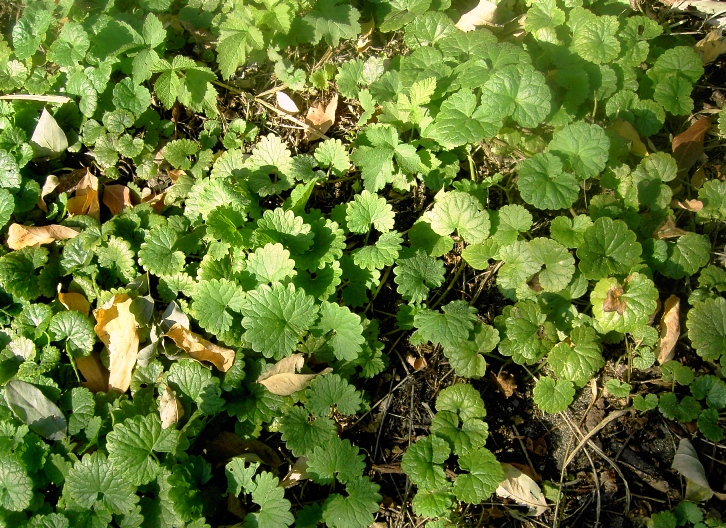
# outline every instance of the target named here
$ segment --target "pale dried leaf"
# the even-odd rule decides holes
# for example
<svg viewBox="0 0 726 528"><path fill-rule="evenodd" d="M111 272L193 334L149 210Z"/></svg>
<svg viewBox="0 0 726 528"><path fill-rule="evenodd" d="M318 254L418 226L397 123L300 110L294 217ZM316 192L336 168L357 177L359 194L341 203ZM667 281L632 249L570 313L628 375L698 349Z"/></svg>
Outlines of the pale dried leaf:
<svg viewBox="0 0 726 528"><path fill-rule="evenodd" d="M287 357L282 359L260 374L256 382L260 382L275 375L286 373L296 373L304 366L304 355L299 353L294 353Z"/></svg>
<svg viewBox="0 0 726 528"><path fill-rule="evenodd" d="M684 132L674 137L672 141L672 146L673 156L677 161L679 169L683 171L688 171L699 159L703 154L704 141L706 133L711 129L711 120L706 117L701 117Z"/></svg>
<svg viewBox="0 0 726 528"><path fill-rule="evenodd" d="M497 4L486 0L480 0L479 4L472 10L462 15L455 27L462 31L467 32L475 30L477 27L487 25L494 25L496 16Z"/></svg>
<svg viewBox="0 0 726 528"><path fill-rule="evenodd" d="M258 377L257 382L265 386L273 394L284 396L288 396L306 387L313 378L325 374L333 370L329 368L317 374L298 374L297 372L303 365L305 357L301 354L294 354L281 360L263 373Z"/></svg>
<svg viewBox="0 0 726 528"><path fill-rule="evenodd" d="M126 294L117 294L101 307L93 312L97 322L94 328L97 335L106 346L109 353L109 389L122 393L128 390L130 383L133 369L137 359L139 345L138 326L135 318L130 309L132 299Z"/></svg>
<svg viewBox="0 0 726 528"><path fill-rule="evenodd" d="M654 238L662 239L673 238L683 236L689 232L676 227L674 216L668 216L659 226L656 230L654 234Z"/></svg>
<svg viewBox="0 0 726 528"><path fill-rule="evenodd" d="M54 175L47 175L46 180L41 189L41 195L38 201L37 205L42 211L47 213L48 209L46 204L44 198L55 190L60 184L60 180Z"/></svg>
<svg viewBox="0 0 726 528"><path fill-rule="evenodd" d="M684 477L686 481L686 490L684 499L696 502L700 502L710 499L714 494L705 474L704 468L700 461L694 448L688 439L682 438L680 442L671 467Z"/></svg>
<svg viewBox="0 0 726 528"><path fill-rule="evenodd" d="M704 205L702 201L695 199L684 199L684 200L676 202L675 206L682 209L692 212L698 212L702 209Z"/></svg>
<svg viewBox="0 0 726 528"><path fill-rule="evenodd" d="M630 144L630 152L638 156L644 157L649 155L646 145L644 144L634 126L629 122L622 119L616 118L607 129L613 131Z"/></svg>
<svg viewBox="0 0 726 528"><path fill-rule="evenodd" d="M93 352L89 355L75 358L76 366L86 381L80 383L83 387L87 388L94 393L107 391L109 384L109 371L102 365L98 352Z"/></svg>
<svg viewBox="0 0 726 528"><path fill-rule="evenodd" d="M680 298L672 294L665 302L660 324L660 341L657 350L657 360L660 365L674 358L674 354L675 346L680 336Z"/></svg>
<svg viewBox="0 0 726 528"><path fill-rule="evenodd" d="M314 140L322 137L321 135L326 133L334 123L338 102L338 94L336 93L326 106L322 101L310 107L306 115L305 121L310 127L305 132L304 138Z"/></svg>
<svg viewBox="0 0 726 528"><path fill-rule="evenodd" d="M504 498L510 498L520 504L527 506L529 509L528 515L533 516L538 516L548 510L545 497L537 483L530 477L515 467L510 464L503 463L502 468L504 472L505 478L500 484L495 493Z"/></svg>
<svg viewBox="0 0 726 528"><path fill-rule="evenodd" d="M191 358L201 362L208 362L212 364L220 371L225 372L230 369L234 362L235 356L234 350L222 347L212 343L199 335L186 328L179 323L175 323L165 335L174 340L175 344L185 352Z"/></svg>
<svg viewBox="0 0 726 528"><path fill-rule="evenodd" d="M514 393L517 387L516 381L513 375L503 370L501 373L495 375L494 373L490 372L490 377L495 384L498 389L506 398L510 398Z"/></svg>
<svg viewBox="0 0 726 528"><path fill-rule="evenodd" d="M53 95L20 94L15 94L13 95L0 95L0 100L25 100L41 102L64 104L73 100L67 96Z"/></svg>
<svg viewBox="0 0 726 528"><path fill-rule="evenodd" d="M406 362L415 370L419 370L427 366L426 358L420 357L415 357L409 354L406 358Z"/></svg>
<svg viewBox="0 0 726 528"><path fill-rule="evenodd" d="M133 206L129 189L123 185L105 185L103 193L103 202L109 209L112 215L115 215L121 213L125 207L131 207Z"/></svg>
<svg viewBox="0 0 726 528"><path fill-rule="evenodd" d="M67 209L70 215L88 215L100 221L100 206L98 194L98 178L92 175L88 169L85 169L85 173L81 179L75 187L75 193L74 197L70 198L67 203Z"/></svg>
<svg viewBox="0 0 726 528"><path fill-rule="evenodd" d="M159 213L163 210L165 206L165 202L166 190L160 193L156 193L156 192L148 188L144 188L141 193L141 202L144 203L149 203L149 204L155 212Z"/></svg>
<svg viewBox="0 0 726 528"><path fill-rule="evenodd" d="M299 108L293 100L289 95L282 91L278 91L276 94L276 102L278 107L285 112L289 114L296 114L300 112Z"/></svg>
<svg viewBox="0 0 726 528"><path fill-rule="evenodd" d="M72 292L66 293L58 292L58 298L62 305L68 310L76 310L82 313L86 316L88 316L90 312L90 304L83 294Z"/></svg>
<svg viewBox="0 0 726 528"><path fill-rule="evenodd" d="M307 457L299 457L293 464L285 477L279 484L284 488L290 488L309 478L307 472Z"/></svg>
<svg viewBox="0 0 726 528"><path fill-rule="evenodd" d="M48 244L57 240L61 240L70 239L76 237L79 233L74 229L60 225L40 226L25 226L18 224L12 224L9 228L8 233L7 244L9 248L16 250L32 246Z"/></svg>
<svg viewBox="0 0 726 528"><path fill-rule="evenodd" d="M356 50L358 54L362 53L370 47L372 33L375 28L375 20L372 18L369 20L361 23L361 31L356 44Z"/></svg>
<svg viewBox="0 0 726 528"><path fill-rule="evenodd" d="M166 429L177 423L184 413L182 405L169 386L166 385L159 402L159 412L162 428Z"/></svg>
<svg viewBox="0 0 726 528"><path fill-rule="evenodd" d="M54 159L59 157L68 147L68 142L64 132L57 123L53 116L44 108L40 118L31 137L30 142L35 154L35 158L43 158Z"/></svg>
<svg viewBox="0 0 726 528"><path fill-rule="evenodd" d="M715 61L718 57L726 52L726 36L723 35L723 31L715 29L708 33L705 37L694 45L694 49L699 55L704 65L707 65Z"/></svg>

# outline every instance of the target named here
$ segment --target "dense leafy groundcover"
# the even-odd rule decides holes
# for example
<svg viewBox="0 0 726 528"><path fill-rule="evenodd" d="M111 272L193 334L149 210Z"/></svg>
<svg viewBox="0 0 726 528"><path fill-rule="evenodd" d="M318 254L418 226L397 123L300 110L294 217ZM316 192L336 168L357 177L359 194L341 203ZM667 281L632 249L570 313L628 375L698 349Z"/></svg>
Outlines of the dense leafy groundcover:
<svg viewBox="0 0 726 528"><path fill-rule="evenodd" d="M578 0L515 2L283 0L102 0L86 2L39 0L29 3L0 46L0 119L0 428L0 526L205 526L239 522L248 527L369 527L382 501L379 485L366 473L366 456L345 433L372 403L362 387L388 367L390 333L402 334L412 347L439 346L460 381L439 392L428 436L414 438L400 465L417 489L411 508L431 526L456 525L461 504L479 504L495 493L506 472L486 446L485 402L470 382L486 375L486 356L494 354L536 371L534 402L545 413L563 412L605 364L604 346L623 351L636 371L659 367L672 392L632 394L630 385L612 380L606 388L641 412L657 409L666 419L697 423L697 433L715 443L724 440L719 414L726 406L726 299L726 272L713 247L726 219L726 182L716 176L691 178L689 157L654 148L666 124L673 130L688 129L694 86L705 70L691 43L623 2ZM259 116L249 110L269 75L298 101L342 99L349 108L348 124L300 137L273 126L282 112ZM465 267L496 273L496 287L506 302L491 320L451 289ZM702 358L698 372L673 358L672 291L689 293L679 300L686 338L677 346ZM396 293L397 327L384 337L371 308L385 287ZM652 518L657 527L709 522L692 502ZM709 135L726 135L725 109L705 117ZM519 160L508 172L488 172L483 155ZM288 487L306 481L312 501L293 505ZM224 109L221 102L240 95L248 110ZM395 49L368 47L370 39L395 42ZM203 437L213 424L218 437L212 445Z"/></svg>

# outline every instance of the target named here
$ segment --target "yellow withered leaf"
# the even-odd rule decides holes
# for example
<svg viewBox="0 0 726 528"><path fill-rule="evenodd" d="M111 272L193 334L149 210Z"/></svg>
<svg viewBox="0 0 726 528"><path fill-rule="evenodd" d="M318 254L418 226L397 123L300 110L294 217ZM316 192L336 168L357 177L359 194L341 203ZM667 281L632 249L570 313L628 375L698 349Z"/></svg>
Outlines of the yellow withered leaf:
<svg viewBox="0 0 726 528"><path fill-rule="evenodd" d="M169 330L166 335L174 340L175 344L185 352L193 359L202 362L208 362L212 364L220 371L225 372L231 368L235 358L235 353L233 350L216 345L212 343L176 322Z"/></svg>
<svg viewBox="0 0 726 528"><path fill-rule="evenodd" d="M117 294L102 307L93 312L97 322L94 328L97 335L106 346L109 353L109 389L123 393L127 391L129 387L133 370L137 359L139 346L138 325L134 316L130 309L132 299L126 294Z"/></svg>
<svg viewBox="0 0 726 528"><path fill-rule="evenodd" d="M7 244L10 249L17 250L27 247L48 244L57 240L63 240L76 237L79 233L74 229L60 225L38 226L26 226L18 224L12 224L9 228L8 233Z"/></svg>

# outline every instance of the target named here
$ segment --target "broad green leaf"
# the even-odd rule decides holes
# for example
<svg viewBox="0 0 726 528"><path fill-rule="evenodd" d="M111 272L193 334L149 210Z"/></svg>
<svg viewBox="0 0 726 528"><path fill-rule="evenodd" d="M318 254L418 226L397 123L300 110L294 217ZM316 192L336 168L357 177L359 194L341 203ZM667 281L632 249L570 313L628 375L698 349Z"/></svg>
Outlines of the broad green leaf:
<svg viewBox="0 0 726 528"><path fill-rule="evenodd" d="M294 406L283 415L280 420L280 430L282 434L282 438L286 443L286 447L296 456L307 456L316 447L332 441L337 434L336 424L329 418L325 416L312 416L303 408L299 406Z"/></svg>
<svg viewBox="0 0 726 528"><path fill-rule="evenodd" d="M427 130L428 135L447 148L452 148L469 143L476 143L487 137L493 137L498 131L501 125L501 119L493 118L488 118L486 112L476 108L477 102L476 97L471 90L460 90L449 97L442 103L440 111L435 118L433 127Z"/></svg>
<svg viewBox="0 0 726 528"><path fill-rule="evenodd" d="M711 244L709 240L706 236L693 233L687 233L682 236L678 237L675 241L667 240L667 259L662 265L658 265L657 269L666 276L675 279L680 279L684 277L694 275L704 266L709 263L711 252Z"/></svg>
<svg viewBox="0 0 726 528"><path fill-rule="evenodd" d="M547 358L557 377L571 381L580 387L586 384L605 363L601 351L600 340L595 330L587 325L574 328L567 341L557 344L549 353Z"/></svg>
<svg viewBox="0 0 726 528"><path fill-rule="evenodd" d="M4 150L0 150L0 188L6 189L11 192L15 193L20 190L22 178L20 174L20 168L12 154Z"/></svg>
<svg viewBox="0 0 726 528"><path fill-rule="evenodd" d="M483 447L488 436L488 427L486 423L478 419L471 419L463 422L460 428L460 421L456 413L448 411L438 411L432 419L431 428L432 433L447 440L454 453L461 455L473 449L477 449Z"/></svg>
<svg viewBox="0 0 726 528"><path fill-rule="evenodd" d="M597 280L613 275L627 275L641 260L642 247L636 240L636 235L628 229L627 224L621 220L613 220L607 217L602 217L595 220L593 226L586 229L584 233L584 243L577 248L577 255L580 260L579 268L586 277L591 280Z"/></svg>
<svg viewBox="0 0 726 528"><path fill-rule="evenodd" d="M533 398L538 407L544 411L551 414L557 413L565 410L573 401L575 392L572 382L565 380L556 380L550 377L540 377L533 390Z"/></svg>
<svg viewBox="0 0 726 528"><path fill-rule="evenodd" d="M313 298L298 290L291 284L286 287L276 282L272 286L262 285L255 290L247 293L240 310L243 315L242 326L247 330L245 337L251 344L253 349L267 357L271 357L279 360L293 352L298 342L317 320L318 310Z"/></svg>
<svg viewBox="0 0 726 528"><path fill-rule="evenodd" d="M368 476L357 476L349 481L346 485L347 498L335 493L330 495L323 504L323 519L329 528L368 528L373 521L373 514L379 510L379 505L382 498L378 492L380 488L378 484L372 483Z"/></svg>
<svg viewBox="0 0 726 528"><path fill-rule="evenodd" d="M719 413L717 409L713 408L709 408L702 411L697 420L698 429L705 437L713 442L720 442L724 437L724 429L719 424Z"/></svg>
<svg viewBox="0 0 726 528"><path fill-rule="evenodd" d="M158 460L151 453L171 453L176 449L179 442L179 432L173 428L163 429L158 414L150 414L145 416L138 415L115 425L113 429L106 437L106 444L108 452L108 461L114 466L130 481L135 485L147 484L156 478L159 470Z"/></svg>
<svg viewBox="0 0 726 528"><path fill-rule="evenodd" d="M607 15L598 16L590 15L585 23L573 30L573 40L572 45L576 53L586 60L597 64L613 62L620 54L620 43L616 37L618 33L620 24L616 17Z"/></svg>
<svg viewBox="0 0 726 528"><path fill-rule="evenodd" d="M479 391L469 384L465 383L456 383L442 390L437 397L435 405L437 411L449 411L457 414L462 422L466 422L471 420L484 418L486 415L486 410L484 406L484 402Z"/></svg>
<svg viewBox="0 0 726 528"><path fill-rule="evenodd" d="M49 440L63 440L67 434L67 425L65 417L59 408L50 400L34 385L14 378L5 385L4 397L8 405L23 423L27 424L32 431Z"/></svg>
<svg viewBox="0 0 726 528"><path fill-rule="evenodd" d="M195 404L200 414L213 416L222 410L226 401L220 397L221 393L219 378L213 376L208 368L203 367L200 363L190 360L183 359L174 362L170 368L166 381L177 393L178 397L184 401L189 401Z"/></svg>
<svg viewBox="0 0 726 528"><path fill-rule="evenodd" d="M452 301L443 307L443 313L428 309L421 309L414 317L414 325L418 330L417 334L425 341L429 341L440 344L445 347L455 347L460 343L467 340L469 333L474 327L476 310L463 301Z"/></svg>
<svg viewBox="0 0 726 528"><path fill-rule="evenodd" d="M327 343L332 347L335 357L342 361L352 361L358 358L365 340L361 323L360 316L350 311L347 307L324 301L320 306L320 319L313 330L313 335L327 336Z"/></svg>
<svg viewBox="0 0 726 528"><path fill-rule="evenodd" d="M579 184L575 176L563 171L562 161L557 157L548 153L539 153L523 162L519 169L519 176L517 182L518 187L524 201L540 209L547 209L551 210L566 209L572 206L578 198L580 189Z"/></svg>
<svg viewBox="0 0 726 528"><path fill-rule="evenodd" d="M520 233L524 233L529 231L532 225L532 215L523 206L516 204L507 204L491 214L492 232L493 230L492 238L499 244L504 246L514 243L519 237Z"/></svg>
<svg viewBox="0 0 726 528"><path fill-rule="evenodd" d="M423 214L423 219L429 222L434 232L442 236L446 236L456 232L465 242L473 244L480 243L489 236L490 223L487 211L483 210L480 203L471 195L458 191L452 191L441 194L435 202L433 209Z"/></svg>
<svg viewBox="0 0 726 528"><path fill-rule="evenodd" d="M354 200L348 203L346 211L346 222L349 230L355 233L367 234L373 226L380 232L386 232L392 230L394 226L394 214L392 206L383 198L364 189L362 192L354 197Z"/></svg>
<svg viewBox="0 0 726 528"><path fill-rule="evenodd" d="M413 303L422 302L428 297L430 289L439 287L443 284L445 272L444 266L442 261L426 254L424 250L420 249L412 256L398 259L394 272L394 280L397 285L397 290L403 298Z"/></svg>
<svg viewBox="0 0 726 528"><path fill-rule="evenodd" d="M705 399L708 406L718 410L720 410L726 407L726 382L713 375L703 375L697 377L690 387L692 395L697 399L701 400Z"/></svg>
<svg viewBox="0 0 726 528"><path fill-rule="evenodd" d="M661 395L658 406L660 412L669 420L676 420L682 423L687 423L695 420L702 411L701 406L696 399L691 396L685 396L682 400L678 401L676 394L672 392L669 392Z"/></svg>
<svg viewBox="0 0 726 528"><path fill-rule="evenodd" d="M317 416L328 416L333 408L343 415L353 415L358 411L361 405L362 401L360 393L344 379L337 374L329 374L315 378L306 391L306 408L313 414Z"/></svg>
<svg viewBox="0 0 726 528"><path fill-rule="evenodd" d="M239 324L239 315L245 300L245 294L241 287L226 278L201 281L194 286L191 313L198 322L200 326L213 335L220 335L226 333L234 323Z"/></svg>
<svg viewBox="0 0 726 528"><path fill-rule="evenodd" d="M497 255L499 250L499 245L493 237L480 244L469 244L461 253L462 258L473 268L477 270L487 269L489 266L489 261ZM511 233L511 231L506 231L507 233ZM448 236L446 239L451 240Z"/></svg>
<svg viewBox="0 0 726 528"><path fill-rule="evenodd" d="M459 457L459 466L468 473L459 474L454 482L453 491L458 500L469 503L480 503L490 497L496 490L500 483L504 478L504 473L494 454L485 448L470 451Z"/></svg>
<svg viewBox="0 0 726 528"><path fill-rule="evenodd" d="M532 301L519 301L513 306L509 307L494 321L499 325L497 320L502 321L505 329L504 337L499 344L499 352L506 356L511 356L514 362L518 364L533 364L548 353L557 341L555 328L547 319L536 302Z"/></svg>
<svg viewBox="0 0 726 528"><path fill-rule="evenodd" d="M451 366L459 376L476 379L483 377L486 371L486 361L483 355L490 352L495 348L499 341L499 334L493 327L477 323L473 331L473 338L463 342L460 342L457 346L444 348L444 354L449 360Z"/></svg>
<svg viewBox="0 0 726 528"><path fill-rule="evenodd" d="M359 449L351 444L349 440L341 440L337 436L322 445L316 446L309 455L307 462L308 467L307 471L309 476L316 482L320 484L332 483L336 479L342 483L347 483L360 476L365 466L363 454L359 454Z"/></svg>
<svg viewBox="0 0 726 528"><path fill-rule="evenodd" d="M331 139L324 141L317 146L314 155L320 167L330 168L334 175L341 176L347 172L350 166L350 158L347 149L339 139Z"/></svg>
<svg viewBox="0 0 726 528"><path fill-rule="evenodd" d="M721 357L722 364L726 349L726 299L720 297L716 299L707 299L694 305L688 313L687 320L688 336L698 355L708 360L717 361Z"/></svg>
<svg viewBox="0 0 726 528"><path fill-rule="evenodd" d="M593 314L597 321L602 333L613 331L622 333L631 332L641 326L646 324L657 308L658 291L651 280L641 273L632 273L621 282L615 277L600 279L592 291L590 298L593 308Z"/></svg>
<svg viewBox="0 0 726 528"><path fill-rule="evenodd" d="M295 261L289 258L291 253L279 243L272 244L270 243L261 248L257 248L253 253L248 256L247 263L247 271L256 277L258 282L266 284L276 282L281 282L296 275L295 265Z"/></svg>
<svg viewBox="0 0 726 528"><path fill-rule="evenodd" d="M255 488L253 478L260 464L258 462L252 463L247 462L243 457L233 457L225 466L225 471L228 485L227 492L239 497L243 490L250 490Z"/></svg>
<svg viewBox="0 0 726 528"><path fill-rule="evenodd" d="M357 37L361 30L359 22L361 12L341 0L319 0L312 11L305 16L304 20L313 26L314 32L313 43L317 43L324 39L331 47L338 47L341 39L352 39Z"/></svg>
<svg viewBox="0 0 726 528"><path fill-rule="evenodd" d="M443 439L432 435L418 440L407 449L402 458L401 467L412 481L422 490L433 490L441 488L447 482L443 464L448 458L450 454L449 444Z"/></svg>
<svg viewBox="0 0 726 528"><path fill-rule="evenodd" d="M84 356L91 352L96 338L92 322L85 316L81 313L75 310L69 310L55 314L51 320L48 329L54 341L61 341L65 340L68 350L76 356Z"/></svg>
<svg viewBox="0 0 726 528"><path fill-rule="evenodd" d="M170 226L158 226L149 232L145 240L141 245L138 255L139 261L143 268L153 274L161 276L166 275L170 275L182 271L185 260L185 255L180 251L176 250L176 246L178 238L177 232Z"/></svg>
<svg viewBox="0 0 726 528"><path fill-rule="evenodd" d="M311 225L292 211L286 211L281 208L264 211L263 217L258 220L255 234L258 242L268 241L274 243L280 243L293 255L297 256L310 251L317 253L321 247L328 248L328 245L316 239L316 233L312 231ZM311 247L315 238L316 240L315 247ZM331 235L326 231L325 234Z"/></svg>
<svg viewBox="0 0 726 528"><path fill-rule="evenodd" d="M66 477L65 485L63 489L63 497L72 503L86 509L94 509L107 510L115 514L125 514L131 512L139 499L135 492L135 487L120 471L116 466L110 463L100 450L91 454L86 454L74 464Z"/></svg>
<svg viewBox="0 0 726 528"><path fill-rule="evenodd" d="M353 260L356 265L370 271L382 269L393 264L398 256L403 240L400 234L396 231L389 231L381 235L375 244L356 249L352 254Z"/></svg>
<svg viewBox="0 0 726 528"><path fill-rule="evenodd" d="M697 218L702 221L709 219L724 221L726 220L726 183L718 180L708 180L698 191L698 198L703 204L703 208L697 212Z"/></svg>
<svg viewBox="0 0 726 528"><path fill-rule="evenodd" d="M0 188L0 229L3 229L10 220L12 216L14 209L15 205L13 197L10 192L3 188Z"/></svg>
<svg viewBox="0 0 726 528"><path fill-rule="evenodd" d="M554 240L569 248L577 248L584 243L584 234L587 229L593 225L593 223L589 216L583 215L578 215L571 219L565 216L558 216L553 219L550 225L550 237Z"/></svg>
<svg viewBox="0 0 726 528"><path fill-rule="evenodd" d="M264 36L253 20L250 8L243 8L235 10L225 17L219 27L220 35L216 51L221 74L224 79L228 79L232 77L238 67L245 64L248 53L254 49L262 49L264 45Z"/></svg>
<svg viewBox="0 0 726 528"><path fill-rule="evenodd" d="M0 506L7 510L18 512L22 511L29 507L33 496L33 482L25 469L19 462L15 456L5 453L0 459Z"/></svg>
<svg viewBox="0 0 726 528"><path fill-rule="evenodd" d="M86 53L90 47L90 42L87 34L81 25L73 22L68 22L63 25L57 38L50 47L48 51L48 60L55 62L59 67L71 67L84 60Z"/></svg>
<svg viewBox="0 0 726 528"><path fill-rule="evenodd" d="M290 510L291 505L290 501L284 498L285 490L279 484L279 479L269 472L264 471L255 478L255 486L251 493L253 502L260 507L260 511L247 514L243 526L253 528L284 528L293 524L294 518Z"/></svg>
<svg viewBox="0 0 726 528"><path fill-rule="evenodd" d="M538 237L530 241L529 246L532 256L535 262L544 267L538 272L537 280L540 286L544 291L551 292L557 292L565 288L570 282L575 271L575 265L574 258L566 248L557 242L551 239L542 237Z"/></svg>
<svg viewBox="0 0 726 528"><path fill-rule="evenodd" d="M451 486L449 485L437 490L422 490L417 492L414 497L411 504L414 511L417 515L433 518L446 515L451 510L454 497L451 491Z"/></svg>
<svg viewBox="0 0 726 528"><path fill-rule="evenodd" d="M543 264L536 259L528 242L522 241L517 241L510 245L499 248L498 257L503 263L497 275L497 284L500 290L510 299L516 299L518 291L522 291L523 288L530 288L527 284L532 277L541 270Z"/></svg>
<svg viewBox="0 0 726 528"><path fill-rule="evenodd" d="M394 159L398 168L409 174L414 174L423 168L421 162L414 146L406 143L401 143L397 130L389 124L374 124L366 127L357 138L360 145L351 155L352 162L361 168L365 189L371 192L376 192L382 189L388 183L393 182L394 170Z"/></svg>
<svg viewBox="0 0 726 528"><path fill-rule="evenodd" d="M433 45L445 38L455 31L454 23L445 13L428 11L417 17L405 28L404 42L411 49L415 49L419 47Z"/></svg>
<svg viewBox="0 0 726 528"><path fill-rule="evenodd" d="M528 64L510 64L495 71L482 87L481 107L476 111L489 119L500 120L509 116L522 127L535 128L549 115L551 107L550 102L551 97L549 88L546 84L544 76Z"/></svg>
<svg viewBox="0 0 726 528"><path fill-rule="evenodd" d="M599 125L585 123L581 121L570 125L556 132L548 147L549 151L559 156L565 163L566 169L572 171L579 178L583 180L597 176L605 167L609 154L610 142L603 129Z"/></svg>

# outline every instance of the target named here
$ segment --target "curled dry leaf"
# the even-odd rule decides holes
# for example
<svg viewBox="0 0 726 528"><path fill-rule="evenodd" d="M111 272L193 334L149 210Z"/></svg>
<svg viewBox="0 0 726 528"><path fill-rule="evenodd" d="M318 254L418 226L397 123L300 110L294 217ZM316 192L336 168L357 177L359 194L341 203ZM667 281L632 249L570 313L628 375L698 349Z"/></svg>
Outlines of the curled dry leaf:
<svg viewBox="0 0 726 528"><path fill-rule="evenodd" d="M165 386L164 391L162 392L159 404L159 412L162 428L166 429L177 423L184 413L182 405L169 386Z"/></svg>
<svg viewBox="0 0 726 528"><path fill-rule="evenodd" d="M98 352L93 352L89 355L75 358L76 365L86 382L81 382L81 386L87 388L94 393L108 391L109 385L109 371L102 365Z"/></svg>
<svg viewBox="0 0 726 528"><path fill-rule="evenodd" d="M175 323L165 335L174 340L175 344L185 352L191 358L201 362L208 362L212 364L220 371L225 372L231 368L235 358L235 353L233 350L219 346L208 341L179 323Z"/></svg>
<svg viewBox="0 0 726 528"><path fill-rule="evenodd" d="M165 206L165 201L166 191L158 193L147 187L142 190L141 195L141 203L148 203L156 213L161 213Z"/></svg>
<svg viewBox="0 0 726 528"><path fill-rule="evenodd" d="M672 294L665 302L660 324L660 339L657 352L657 360L660 365L674 358L674 354L675 346L680 336L680 298Z"/></svg>
<svg viewBox="0 0 726 528"><path fill-rule="evenodd" d="M487 0L481 0L475 8L461 16L455 27L462 31L467 32L475 30L477 27L485 25L494 25L495 23L497 4Z"/></svg>
<svg viewBox="0 0 726 528"><path fill-rule="evenodd" d="M705 37L694 45L694 49L699 55L704 65L707 65L713 62L722 54L726 53L726 36L724 36L723 31L718 29L714 29L708 33Z"/></svg>
<svg viewBox="0 0 726 528"><path fill-rule="evenodd" d="M48 175L41 189L41 194L37 206L44 212L48 213L48 208L44 200L45 197L54 191L60 184L60 180L54 175Z"/></svg>
<svg viewBox="0 0 726 528"><path fill-rule="evenodd" d="M288 396L306 387L315 377L329 372L333 369L328 368L317 374L300 374L296 372L302 368L304 361L304 356L301 354L293 354L281 360L263 373L258 377L257 382L265 386L273 394L284 396Z"/></svg>
<svg viewBox="0 0 726 528"><path fill-rule="evenodd" d="M62 305L68 310L76 310L82 313L86 316L88 316L90 312L90 304L82 294L73 292L66 293L58 292L58 298Z"/></svg>
<svg viewBox="0 0 726 528"><path fill-rule="evenodd" d="M687 171L696 163L704 152L703 145L705 136L711 126L710 118L702 117L682 133L674 137L672 141L672 147L673 155L676 160L680 170Z"/></svg>
<svg viewBox="0 0 726 528"><path fill-rule="evenodd" d="M533 516L538 516L545 512L548 508L545 497L537 483L530 477L511 464L503 463L502 468L504 472L505 478L500 484L496 491L497 495L504 498L510 498L520 504L527 506L529 509L528 515Z"/></svg>
<svg viewBox="0 0 726 528"><path fill-rule="evenodd" d="M686 490L684 499L687 500L697 502L709 500L714 494L705 474L705 470L698 457L696 451L688 439L682 438L680 442L671 467L684 477L686 481Z"/></svg>
<svg viewBox="0 0 726 528"><path fill-rule="evenodd" d="M305 131L304 138L307 140L313 140L322 138L321 134L325 134L335 122L335 118L338 102L338 94L336 93L330 101L326 105L320 102L309 108L304 121L311 127Z"/></svg>
<svg viewBox="0 0 726 528"><path fill-rule="evenodd" d="M57 123L53 116L44 108L40 118L35 128L31 138L30 143L34 151L35 159L40 158L56 159L68 148L68 141L64 132Z"/></svg>
<svg viewBox="0 0 726 528"><path fill-rule="evenodd" d="M630 144L630 152L640 157L644 157L649 155L646 145L644 144L634 126L629 122L619 118L615 118L607 130L613 131Z"/></svg>
<svg viewBox="0 0 726 528"><path fill-rule="evenodd" d="M671 204L672 206L692 212L698 212L703 209L704 205L702 201L695 199L685 199L681 201L674 200L674 203Z"/></svg>
<svg viewBox="0 0 726 528"><path fill-rule="evenodd" d="M25 226L18 224L12 224L9 228L8 233L7 244L10 249L17 250L27 247L48 244L57 240L63 240L73 238L77 236L79 232L71 228L59 225L41 226Z"/></svg>
<svg viewBox="0 0 726 528"><path fill-rule="evenodd" d="M122 393L127 391L130 384L132 372L137 358L139 345L138 326L134 316L130 309L132 299L126 294L116 294L103 307L93 311L97 323L94 328L97 335L106 346L109 353L109 389Z"/></svg>
<svg viewBox="0 0 726 528"><path fill-rule="evenodd" d="M409 354L406 358L406 362L415 370L419 370L427 366L427 362L425 358L421 357L415 357Z"/></svg>
<svg viewBox="0 0 726 528"><path fill-rule="evenodd" d="M490 372L490 378L495 384L498 390L507 398L511 397L514 393L517 387L516 381L513 375L505 371L500 372L502 373L496 375L492 372Z"/></svg>
<svg viewBox="0 0 726 528"><path fill-rule="evenodd" d="M100 206L98 192L98 178L92 175L88 169L83 169L84 173L79 182L74 186L75 195L67 201L67 209L70 215L88 215L100 221Z"/></svg>
<svg viewBox="0 0 726 528"><path fill-rule="evenodd" d="M372 18L369 20L361 23L361 31L356 44L356 50L358 54L361 54L370 47L371 39L371 35L375 27L375 20Z"/></svg>
<svg viewBox="0 0 726 528"><path fill-rule="evenodd" d="M119 214L126 207L131 207L133 206L129 189L123 185L105 185L103 193L103 202L109 209L112 214L115 215Z"/></svg>
<svg viewBox="0 0 726 528"><path fill-rule="evenodd" d="M678 237L683 236L689 232L676 227L675 220L675 216L668 216L658 227L653 235L656 238L662 240L662 239Z"/></svg>
<svg viewBox="0 0 726 528"><path fill-rule="evenodd" d="M300 483L300 482L308 479L307 468L307 457L299 457L293 464L285 477L279 484L284 488L290 488Z"/></svg>
<svg viewBox="0 0 726 528"><path fill-rule="evenodd" d="M296 114L300 112L298 107L291 97L281 90L276 93L276 102L278 107L285 112L289 114Z"/></svg>

